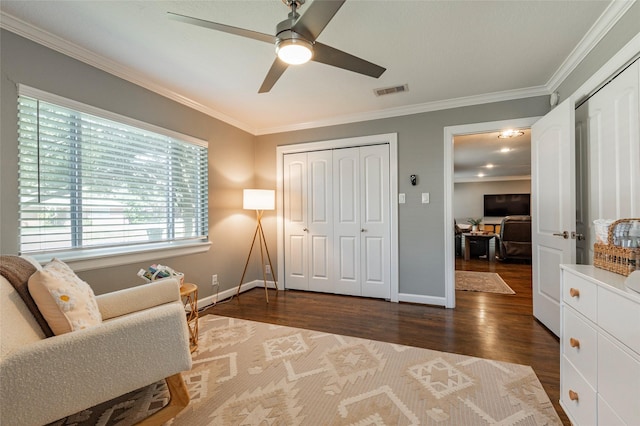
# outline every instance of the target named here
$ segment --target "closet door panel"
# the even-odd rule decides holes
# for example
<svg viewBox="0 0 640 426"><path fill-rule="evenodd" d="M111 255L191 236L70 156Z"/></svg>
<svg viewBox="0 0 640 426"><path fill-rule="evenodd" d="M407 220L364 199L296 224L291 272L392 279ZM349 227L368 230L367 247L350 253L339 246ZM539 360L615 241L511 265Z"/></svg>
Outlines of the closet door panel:
<svg viewBox="0 0 640 426"><path fill-rule="evenodd" d="M361 166L360 181L361 193L360 202L363 207L361 213L362 276L362 295L367 297L390 298L390 267L388 259L390 259L389 222L389 160L388 145L374 145L360 148L360 162Z"/></svg>
<svg viewBox="0 0 640 426"><path fill-rule="evenodd" d="M365 268L364 275L364 281L370 285L375 284L380 285L384 284L384 272L388 265L385 265L384 252L384 239L376 237L370 237L364 236L364 248L365 259L363 259L363 264Z"/></svg>
<svg viewBox="0 0 640 426"><path fill-rule="evenodd" d="M305 245L306 247L306 239L304 236L292 235L288 240L290 248L288 260L288 274L290 277L305 281L305 283L302 287L302 289L306 289L306 255Z"/></svg>
<svg viewBox="0 0 640 426"><path fill-rule="evenodd" d="M309 152L307 156L309 173L308 174L308 209L309 213L308 224L309 251L310 255L309 264L310 268L309 275L309 290L323 292L334 292L334 286L331 276L333 229L332 222L333 218L332 155L332 151Z"/></svg>
<svg viewBox="0 0 640 426"><path fill-rule="evenodd" d="M360 262L360 233L360 165L358 148L338 149L333 152L334 183L334 262L336 266L334 276L335 292L340 294L361 295L360 280L360 273L361 269Z"/></svg>
<svg viewBox="0 0 640 426"><path fill-rule="evenodd" d="M285 262L285 282L286 288L304 290L308 290L308 247L306 226L307 218L307 153L284 155L284 180L283 184L284 194Z"/></svg>
<svg viewBox="0 0 640 426"><path fill-rule="evenodd" d="M338 274L340 280L354 284L358 277L359 261L355 256L358 252L357 248L358 242L356 238L349 236L344 236L339 239L338 244L340 245L339 250L341 254L338 260L339 262L337 266Z"/></svg>
<svg viewBox="0 0 640 426"><path fill-rule="evenodd" d="M640 124L639 101L639 65L637 61L587 101L588 112L591 177L591 218L607 218L614 219L626 217L638 217L640 213Z"/></svg>

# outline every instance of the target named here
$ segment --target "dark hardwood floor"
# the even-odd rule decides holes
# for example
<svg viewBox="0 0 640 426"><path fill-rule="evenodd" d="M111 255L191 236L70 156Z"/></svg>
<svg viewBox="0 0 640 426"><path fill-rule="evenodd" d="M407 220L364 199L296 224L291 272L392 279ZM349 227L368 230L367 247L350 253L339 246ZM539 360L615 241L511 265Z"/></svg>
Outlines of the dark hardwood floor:
<svg viewBox="0 0 640 426"><path fill-rule="evenodd" d="M456 258L456 269L497 272L517 294L509 295L462 291L456 291L456 309L407 303L390 303L382 300L289 290L269 293L270 304L265 303L264 290L256 288L228 301L206 309L201 314L213 314L341 334L521 364L532 366L565 426L571 424L559 404L559 340L532 316L531 264L490 262L480 259L464 260Z"/></svg>

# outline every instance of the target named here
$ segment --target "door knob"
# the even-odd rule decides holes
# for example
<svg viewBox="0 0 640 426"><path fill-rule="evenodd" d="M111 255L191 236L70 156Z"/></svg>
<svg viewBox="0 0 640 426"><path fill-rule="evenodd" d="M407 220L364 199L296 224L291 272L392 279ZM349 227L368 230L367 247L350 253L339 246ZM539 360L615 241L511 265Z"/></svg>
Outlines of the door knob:
<svg viewBox="0 0 640 426"><path fill-rule="evenodd" d="M554 236L560 236L564 238L564 239L568 239L569 238L569 234L568 231L564 231L561 233L553 233Z"/></svg>
<svg viewBox="0 0 640 426"><path fill-rule="evenodd" d="M308 228L303 228L303 232L308 232Z"/></svg>
<svg viewBox="0 0 640 426"><path fill-rule="evenodd" d="M585 240L585 236L583 234L577 233L574 231L572 231L571 236L572 239L576 239L579 241Z"/></svg>
<svg viewBox="0 0 640 426"><path fill-rule="evenodd" d="M363 228L362 227L361 232L365 233L363 232L367 232L367 230Z"/></svg>

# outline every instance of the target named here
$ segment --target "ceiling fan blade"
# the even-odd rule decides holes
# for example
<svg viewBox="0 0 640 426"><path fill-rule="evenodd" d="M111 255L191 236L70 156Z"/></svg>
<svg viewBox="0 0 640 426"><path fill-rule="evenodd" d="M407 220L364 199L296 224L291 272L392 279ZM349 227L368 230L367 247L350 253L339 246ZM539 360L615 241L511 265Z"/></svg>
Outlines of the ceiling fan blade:
<svg viewBox="0 0 640 426"><path fill-rule="evenodd" d="M259 90L258 93L264 93L269 92L289 65L282 61L278 58L276 58L272 65Z"/></svg>
<svg viewBox="0 0 640 426"><path fill-rule="evenodd" d="M274 44L276 40L275 36L245 29L226 25L196 18L171 12L167 12L170 19L206 28L224 32L268 43Z"/></svg>
<svg viewBox="0 0 640 426"><path fill-rule="evenodd" d="M295 32L301 35L311 41L315 41L323 30L340 8L344 4L345 0L314 0L308 8L308 9L298 20L291 29Z"/></svg>
<svg viewBox="0 0 640 426"><path fill-rule="evenodd" d="M372 77L379 78L387 69L377 65L347 53L323 44L316 42L314 45L314 52L312 60L318 62L366 75Z"/></svg>

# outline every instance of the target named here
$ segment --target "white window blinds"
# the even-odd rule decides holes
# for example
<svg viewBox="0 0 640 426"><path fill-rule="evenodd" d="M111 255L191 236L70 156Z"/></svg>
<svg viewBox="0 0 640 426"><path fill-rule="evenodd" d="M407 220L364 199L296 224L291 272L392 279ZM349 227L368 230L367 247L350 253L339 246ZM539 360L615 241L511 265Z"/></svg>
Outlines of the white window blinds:
<svg viewBox="0 0 640 426"><path fill-rule="evenodd" d="M22 94L18 100L19 145L20 253L54 252L61 250L113 247L183 240L206 239L208 230L208 184L206 143L195 143L111 120Z"/></svg>

